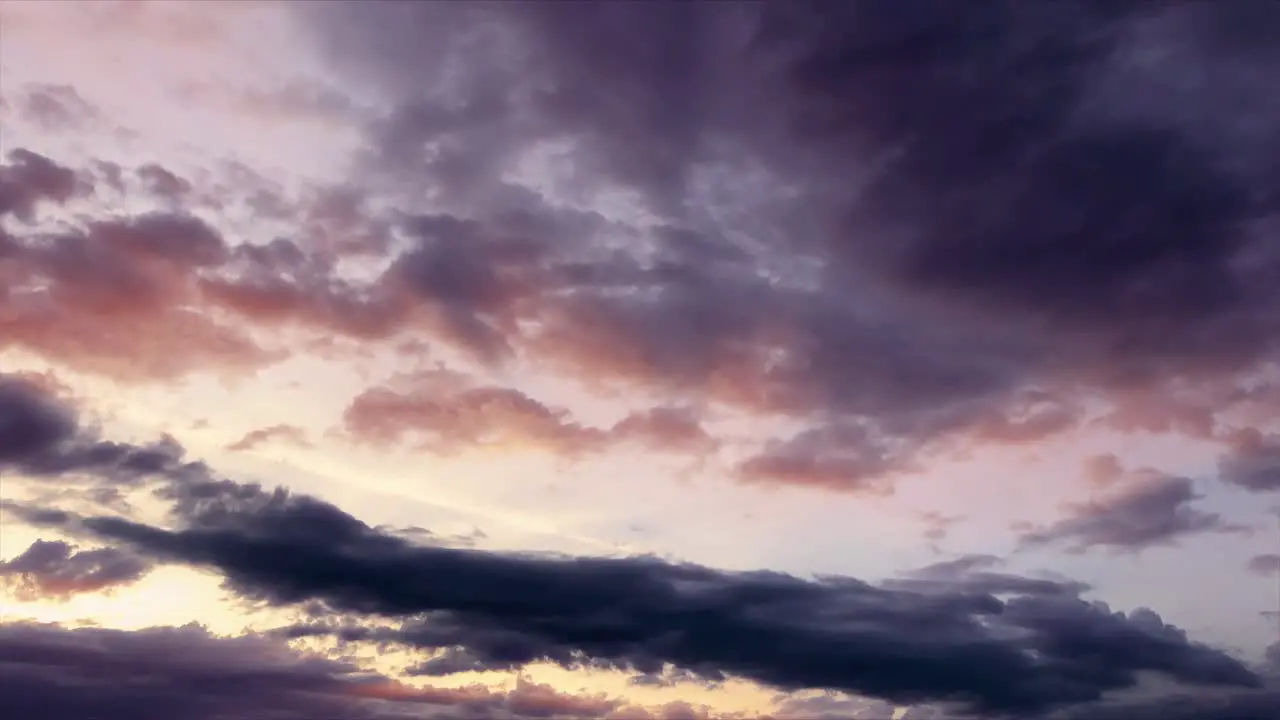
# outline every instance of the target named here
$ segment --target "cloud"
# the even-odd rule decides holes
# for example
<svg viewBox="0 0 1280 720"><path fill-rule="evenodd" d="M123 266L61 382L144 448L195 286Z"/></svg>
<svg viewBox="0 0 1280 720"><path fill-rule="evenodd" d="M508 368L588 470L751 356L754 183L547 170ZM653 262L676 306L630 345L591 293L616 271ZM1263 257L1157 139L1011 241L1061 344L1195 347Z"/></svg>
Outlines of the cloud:
<svg viewBox="0 0 1280 720"><path fill-rule="evenodd" d="M0 298L0 323L4 347L20 347L72 366L119 379L161 379L179 376L199 367L243 368L264 364L273 357L247 333L203 312L195 283L198 273L226 262L232 254L222 236L200 218L181 212L152 212L139 215L88 220L82 227L55 231L28 231L12 236L6 254L5 276L11 278ZM20 211L33 202L20 194ZM47 195L62 201L70 196L66 193Z"/></svg>
<svg viewBox="0 0 1280 720"><path fill-rule="evenodd" d="M100 111L80 95L73 86L61 84L30 84L20 88L14 103L18 114L48 131L69 131L80 130L101 119Z"/></svg>
<svg viewBox="0 0 1280 720"><path fill-rule="evenodd" d="M6 156L7 162L0 166L0 219L9 214L20 220L32 220L36 209L43 203L63 203L88 190L83 180L74 170L60 165L49 158L26 149L18 148L8 152ZM0 245L0 250L6 249L4 245Z"/></svg>
<svg viewBox="0 0 1280 720"><path fill-rule="evenodd" d="M1255 160L1280 143L1280 132L1240 116L1271 117L1263 81L1280 61L1258 43L1222 43L1234 11L1126 6L1063 9L1044 2L962 9L931 1L912 12L875 0L836 10L825 5L631 8L610 4L581 13L524 4L470 8L394 3L363 7L300 6L289 10L340 84L359 85L387 112L357 112L368 153L344 182L305 197L231 181L207 188L154 163L118 175L126 191L165 205L160 216L91 222L35 254L48 238L6 230L0 249L49 286L8 292L0 309L8 343L118 379L165 379L212 368L247 370L276 361L311 341L347 338L369 345L415 335L483 364L573 376L593 388L633 387L804 426L795 438L766 443L737 469L742 479L834 489L880 488L948 453L994 444L1024 444L1066 434L1098 412L1120 431L1152 429L1213 436L1231 399L1277 351L1272 308L1280 259L1271 249L1274 174ZM290 223L290 237L260 244L223 239L220 259L160 256L114 245L102 233L164 232L185 240L195 227L176 224L204 205ZM28 216L40 203L68 200L68 178L24 154L6 166L2 207ZM62 254L70 250L114 272L92 286L110 314L76 292ZM333 89L293 87L280 98L329 94ZM351 260L376 261L359 277L347 272ZM1163 57L1167 73L1134 57ZM1165 109L1153 118L1137 96Z"/></svg>
<svg viewBox="0 0 1280 720"><path fill-rule="evenodd" d="M1274 554L1260 554L1251 558L1248 563L1248 569L1252 572L1266 576L1271 576L1280 573L1280 555Z"/></svg>
<svg viewBox="0 0 1280 720"><path fill-rule="evenodd" d="M1211 720L1215 718L1238 720L1266 720L1273 717L1280 708L1280 691L1268 690L1262 692L1247 694L1200 695L1183 693L1145 700L1106 703L1084 710L1066 712L1055 717L1061 720L1087 720L1092 717L1101 720Z"/></svg>
<svg viewBox="0 0 1280 720"><path fill-rule="evenodd" d="M815 688L844 691L900 703L951 703L986 713L1031 713L1096 701L1109 693L1134 687L1140 674L1158 674L1180 684L1249 688L1260 682L1254 672L1224 653L1196 643L1146 609L1121 614L1083 598L1080 584L980 571L995 561L977 557L876 586L844 576L807 580L773 572L728 572L649 557L600 558L545 556L420 545L371 526L319 499L220 478L204 465L181 461L182 451L170 440L149 448L106 443L35 387L10 383L0 412L11 439L0 460L40 471L45 485L91 474L108 486L148 487L170 507L171 529L115 515L86 516L10 502L4 509L24 522L110 543L157 562L176 563L217 571L241 597L274 605L317 607L337 620L289 629L291 637L339 633L344 639L391 643L443 653L431 672L463 667L516 668L535 661L625 669L651 675L670 667L712 680L740 677L785 690ZM385 624L343 626L343 618L392 621Z"/></svg>
<svg viewBox="0 0 1280 720"><path fill-rule="evenodd" d="M173 439L167 436L147 446L102 440L94 428L82 425L74 409L48 395L39 386L17 377L0 374L0 472L49 478L87 478L103 481L97 498L113 494L122 487L135 486L153 477L164 477L176 480L203 473L202 465L184 461L185 450Z"/></svg>
<svg viewBox="0 0 1280 720"><path fill-rule="evenodd" d="M8 561L0 562L0 582L11 587L20 599L31 601L46 599L64 599L77 594L102 592L131 584L141 579L151 569L148 562L114 548L100 548L89 550L77 550L66 542L37 540L22 553Z"/></svg>
<svg viewBox="0 0 1280 720"><path fill-rule="evenodd" d="M837 10L823 5L632 8L611 4L580 13L523 4L477 8L396 3L355 8L308 6L290 10L341 84L360 85L387 108L356 123L370 151L343 185L308 199L278 197L247 205L294 223L295 237L261 245L241 243L217 266L173 265L149 315L121 301L113 319L24 308L9 341L116 376L172 377L210 366L250 369L280 358L299 345L264 351L249 328L304 330L311 336L379 343L413 333L483 364L573 376L594 389L628 386L804 426L795 438L766 443L736 469L744 480L847 490L878 488L955 450L1053 439L1100 413L1114 430L1166 430L1213 437L1230 400L1277 352L1271 317L1280 260L1268 242L1274 177L1250 149L1280 146L1280 132L1234 119L1246 110L1268 118L1264 79L1280 61L1259 44L1215 41L1234 11L1167 8L1059 8L1044 2L962 9L931 1L911 12L876 0ZM168 203L195 203L182 178L158 166L145 166L135 190ZM580 443L579 431L522 416L521 442ZM151 341L189 327L198 341L167 357ZM95 331L105 321L156 328L148 338ZM357 278L339 269L353 258L378 259L379 272ZM1157 56L1195 74L1163 71L1132 59ZM1167 111L1154 118L1133 98L1153 95ZM80 330L53 338L35 332L56 322Z"/></svg>
<svg viewBox="0 0 1280 720"><path fill-rule="evenodd" d="M115 518L89 518L82 525L95 536L122 543L154 558L211 568L226 575L230 586L246 597L279 605L319 601L335 612L405 618L401 627L369 633L366 639L434 650L456 649L436 672L465 667L510 668L536 661L612 666L654 673L668 663L710 677L737 676L785 689L831 688L904 702L954 701L993 711L1028 711L1097 699L1102 692L1132 687L1138 672L1160 672L1182 682L1249 686L1253 674L1225 655L1191 643L1148 611L1117 615L1051 583L1005 583L1000 590L1020 595L1004 602L978 590L928 593L879 588L844 577L812 582L770 573L735 574L647 559L542 558L446 548L417 548L372 530L323 502L277 492L248 499L242 486L240 498L215 500L216 512L198 511L187 529L170 531ZM1093 639L1089 648L1076 648L1067 640L1085 633ZM322 626L298 629L300 635L329 632Z"/></svg>
<svg viewBox="0 0 1280 720"><path fill-rule="evenodd" d="M0 660L7 670L0 679L0 690L10 711L30 720L54 720L71 717L93 717L105 720L157 720L180 717L196 720L267 716L288 720L375 720L430 718L463 720L480 716L515 720L552 717L601 718L624 704L608 698L562 694L549 687L523 679L508 693L475 685L456 688L410 687L344 662L297 652L278 640L262 636L218 637L195 625L126 631L94 628L65 629L57 626L15 622L0 626Z"/></svg>
<svg viewBox="0 0 1280 720"><path fill-rule="evenodd" d="M385 387L370 389L357 396L344 412L344 428L355 439L388 445L408 436L419 436L427 446L439 452L493 444L527 444L573 454L597 448L607 437L604 431L583 426L572 420L566 410L550 408L515 389L490 386L469 386L461 376L438 377L434 375L417 378L416 386L402 391Z"/></svg>
<svg viewBox="0 0 1280 720"><path fill-rule="evenodd" d="M155 163L148 163L137 168L136 175L149 193L161 199L172 201L179 201L193 190L192 183L169 170Z"/></svg>
<svg viewBox="0 0 1280 720"><path fill-rule="evenodd" d="M277 424L248 432L243 437L225 446L230 451L243 451L255 449L265 443L280 441L296 445L306 446L310 444L305 430L299 427L287 424Z"/></svg>
<svg viewBox="0 0 1280 720"><path fill-rule="evenodd" d="M1187 478L1152 474L1133 481L1101 499L1072 504L1068 515L1048 527L1029 531L1020 538L1023 548L1051 544L1067 544L1072 552L1081 552L1098 547L1120 552L1134 552L1153 547L1172 544L1186 537L1206 533L1231 533L1248 532L1247 528L1224 520L1219 514L1200 510L1193 505L1202 496L1196 493L1192 481Z"/></svg>
<svg viewBox="0 0 1280 720"><path fill-rule="evenodd" d="M1092 484L1099 487L1109 487L1121 480L1127 473L1116 454L1106 453L1088 457L1084 462L1084 472L1087 480Z"/></svg>
<svg viewBox="0 0 1280 720"><path fill-rule="evenodd" d="M746 482L772 483L837 489L882 492L886 487L882 481L893 473L913 469L913 448L894 447L894 440L877 437L865 427L849 426L827 426L807 430L785 441L769 443L760 454L744 460L737 468L739 478Z"/></svg>
<svg viewBox="0 0 1280 720"><path fill-rule="evenodd" d="M1230 451L1220 461L1219 472L1222 479L1226 482L1251 492L1263 492L1280 490L1280 437L1264 434L1256 428L1249 428L1241 431L1234 436Z"/></svg>
<svg viewBox="0 0 1280 720"><path fill-rule="evenodd" d="M630 413L610 426L598 427L580 424L567 409L545 404L516 389L478 383L464 374L446 370L435 370L403 377L392 383L364 391L352 400L343 414L343 431L355 441L389 447L405 441L414 441L434 451L447 453L489 446L522 446L575 457L629 444L656 451L681 452L705 455L717 449L719 442L705 431L697 414L687 407L657 407Z"/></svg>
<svg viewBox="0 0 1280 720"><path fill-rule="evenodd" d="M748 413L809 419L813 438L863 427L876 444L824 455L813 441L769 448L746 470L754 480L843 488L876 483L904 470L897 457L973 445L1036 441L1073 429L1099 404L1117 417L1148 416L1152 397L1213 394L1237 386L1275 353L1277 336L1269 319L1280 260L1269 248L1264 218L1276 208L1267 169L1246 162L1248 149L1280 141L1273 129L1233 122L1209 99L1231 82L1236 108L1265 115L1267 91L1227 67L1248 67L1261 79L1280 61L1258 45L1209 42L1233 11L1200 10L1207 18L1190 23L1178 7L1060 8L1045 2L961 8L933 2L908 10L875 1L838 9L817 3L725 7L665 5L660 11L608 5L577 14L543 6L307 8L298 12L339 76L381 95L394 109L366 125L372 148L361 178L394 191L408 215L421 215L420 244L403 260L400 281L444 313L446 331L496 363L513 356L593 382L672 390L720 400ZM1119 76L1167 94L1161 101L1202 117L1199 124L1146 116L1134 97L1108 89ZM1158 52L1175 68L1203 68L1217 80L1172 82L1168 72L1130 59ZM605 191L633 207L604 216L577 210L607 207ZM466 68L433 85L430 67ZM528 162L540 167L537 184L517 179Z"/></svg>

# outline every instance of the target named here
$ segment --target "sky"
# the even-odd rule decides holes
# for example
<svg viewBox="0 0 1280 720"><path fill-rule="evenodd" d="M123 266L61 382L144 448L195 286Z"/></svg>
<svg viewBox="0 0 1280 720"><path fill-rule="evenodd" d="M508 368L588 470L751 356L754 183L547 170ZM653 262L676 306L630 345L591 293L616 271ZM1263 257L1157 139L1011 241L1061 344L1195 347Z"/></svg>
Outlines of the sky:
<svg viewBox="0 0 1280 720"><path fill-rule="evenodd" d="M1280 2L886 0L759 2L236 2L3 0L0 4L0 702L23 718L364 720L1099 719L1260 720L1280 714Z"/></svg>

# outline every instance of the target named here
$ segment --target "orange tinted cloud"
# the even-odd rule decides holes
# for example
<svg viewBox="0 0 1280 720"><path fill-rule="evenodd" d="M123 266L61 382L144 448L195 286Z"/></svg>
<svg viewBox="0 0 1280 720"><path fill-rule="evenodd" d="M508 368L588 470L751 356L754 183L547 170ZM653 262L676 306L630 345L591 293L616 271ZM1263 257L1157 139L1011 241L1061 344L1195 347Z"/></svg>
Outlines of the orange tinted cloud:
<svg viewBox="0 0 1280 720"><path fill-rule="evenodd" d="M475 684L456 688L416 687L393 681L350 685L350 694L360 698L456 707L481 715L505 710L519 717L574 718L597 718L612 717L611 713L627 704L623 700L603 695L576 695L559 691L547 684L536 683L520 675L515 686L511 691L497 690Z"/></svg>
<svg viewBox="0 0 1280 720"><path fill-rule="evenodd" d="M91 222L81 230L29 237L23 245L15 247L0 273L8 282L0 299L0 347L19 347L77 368L124 380L168 379L204 367L223 369L255 367L279 357L258 345L245 330L217 320L204 311L193 280L198 269L216 264L229 252L219 235L209 226L190 216L155 213L125 219Z"/></svg>
<svg viewBox="0 0 1280 720"><path fill-rule="evenodd" d="M238 440L227 445L225 449L233 451L245 451L254 449L264 444L279 441L302 446L309 446L310 442L305 431L301 427L285 424L277 424L248 432Z"/></svg>
<svg viewBox="0 0 1280 720"><path fill-rule="evenodd" d="M368 442L391 443L416 435L428 446L445 451L464 447L498 444L529 445L571 454L593 449L604 440L604 432L575 423L564 410L551 408L514 389L485 386L452 389L426 386L401 392L385 387L371 389L356 397L344 413L344 427L353 437Z"/></svg>
<svg viewBox="0 0 1280 720"><path fill-rule="evenodd" d="M369 389L354 398L343 415L343 429L356 441L386 445L414 439L435 450L445 452L483 446L523 446L570 456L599 451L621 444L637 444L652 450L701 454L713 451L719 443L704 430L699 419L689 409L661 407L632 413L608 427L590 427L577 422L568 409L549 406L516 389L472 383L466 376L449 371L432 371L410 378L399 387L382 386Z"/></svg>
<svg viewBox="0 0 1280 720"><path fill-rule="evenodd" d="M65 542L37 540L26 551L11 560L0 563L0 582L9 587L16 597L27 602L52 599L66 599L74 595L101 592L131 584L142 578L150 569L149 563L133 555L111 547L88 550L78 550Z"/></svg>

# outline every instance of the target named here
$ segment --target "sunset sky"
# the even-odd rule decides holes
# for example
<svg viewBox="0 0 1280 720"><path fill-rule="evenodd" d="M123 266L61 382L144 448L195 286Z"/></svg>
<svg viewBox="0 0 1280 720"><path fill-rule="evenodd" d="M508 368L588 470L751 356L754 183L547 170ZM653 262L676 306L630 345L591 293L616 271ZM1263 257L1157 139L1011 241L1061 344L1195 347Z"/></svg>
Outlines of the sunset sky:
<svg viewBox="0 0 1280 720"><path fill-rule="evenodd" d="M1280 713L1280 2L821 0L785 2L237 2L0 0L0 710L26 720L721 719L1264 720Z"/></svg>

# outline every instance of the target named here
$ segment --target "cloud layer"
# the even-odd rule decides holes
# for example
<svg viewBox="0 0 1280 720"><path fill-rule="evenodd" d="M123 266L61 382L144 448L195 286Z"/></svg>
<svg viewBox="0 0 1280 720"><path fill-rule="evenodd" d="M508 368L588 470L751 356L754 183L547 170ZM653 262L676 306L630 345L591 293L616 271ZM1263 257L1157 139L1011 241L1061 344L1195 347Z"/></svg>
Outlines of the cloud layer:
<svg viewBox="0 0 1280 720"><path fill-rule="evenodd" d="M12 439L2 457L47 469L44 480L55 488L63 475L94 478L109 486L149 487L171 507L171 529L112 515L83 515L10 503L7 510L28 522L119 545L155 561L207 568L225 576L229 588L244 597L282 607L309 606L322 620L286 631L290 636L331 635L444 653L424 667L430 675L472 668L516 668L535 661L660 673L669 666L713 680L736 676L786 690L814 688L846 691L903 703L949 702L979 712L1025 714L1097 701L1110 691L1133 688L1140 673L1156 673L1184 685L1250 688L1262 683L1254 671L1224 653L1193 642L1149 609L1120 614L1082 596L1083 586L947 566L895 584L877 585L841 576L810 580L769 572L733 573L650 558L550 557L420 545L374 528L320 499L223 479L200 465L181 461L182 450L169 444L164 462L121 461L117 458L162 457L153 450L104 443L75 423L73 413L27 385L9 379L0 414ZM385 624L344 626L364 618Z"/></svg>
<svg viewBox="0 0 1280 720"><path fill-rule="evenodd" d="M27 150L13 150L0 182L0 212L19 220L109 186L169 203L165 212L91 221L55 235L11 223L2 244L18 278L4 306L5 342L115 377L163 379L202 369L255 368L338 337L373 343L421 337L485 367L559 373L583 384L680 395L751 416L801 424L796 437L762 444L735 471L745 481L873 491L959 447L1033 442L1103 419L1126 431L1168 426L1218 440L1241 427L1229 414L1258 393L1275 361L1280 259L1273 250L1277 178L1264 149L1280 147L1270 110L1277 57L1245 29L1275 26L1273 11L1125 3L1062 6L1042 1L974 8L874 0L837 10L818 3L600 5L573 14L545 3L454 7L398 3L299 7L294 19L338 79L368 88L382 109L356 117L369 149L347 182L301 194L220 179L198 185L159 165L74 170ZM292 236L265 241L227 237L190 213L234 206L286 223ZM502 407L523 441L579 448L571 421L536 420L514 397ZM354 402L346 420L359 432L379 433L362 408L448 408L449 398L391 395L372 389ZM1266 489L1264 436L1223 471L1241 487ZM346 269L357 258L378 270L357 276ZM457 70L424 84L440 66Z"/></svg>

